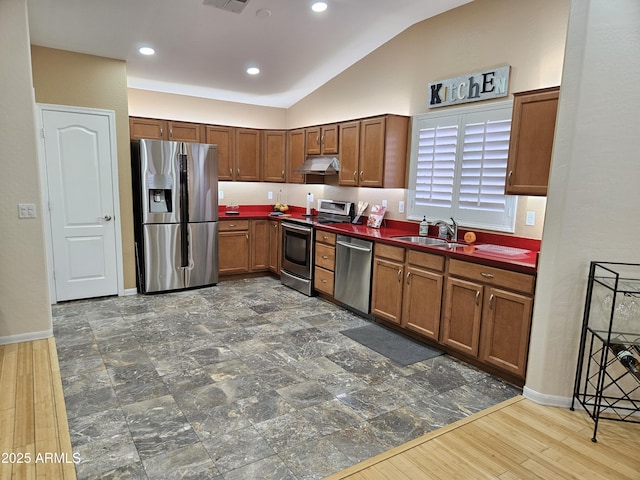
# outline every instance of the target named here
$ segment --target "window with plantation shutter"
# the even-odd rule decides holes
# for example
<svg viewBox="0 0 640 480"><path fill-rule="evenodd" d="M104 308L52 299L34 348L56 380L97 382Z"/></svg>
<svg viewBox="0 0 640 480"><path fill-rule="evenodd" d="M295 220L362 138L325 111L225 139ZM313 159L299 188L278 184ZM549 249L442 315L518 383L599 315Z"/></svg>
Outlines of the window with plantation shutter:
<svg viewBox="0 0 640 480"><path fill-rule="evenodd" d="M425 216L430 221L455 219L462 226L512 232L514 228L516 197L506 196L504 192L511 120L512 101L454 109L456 114L436 112L417 116L413 118L411 160L407 218L420 220Z"/></svg>

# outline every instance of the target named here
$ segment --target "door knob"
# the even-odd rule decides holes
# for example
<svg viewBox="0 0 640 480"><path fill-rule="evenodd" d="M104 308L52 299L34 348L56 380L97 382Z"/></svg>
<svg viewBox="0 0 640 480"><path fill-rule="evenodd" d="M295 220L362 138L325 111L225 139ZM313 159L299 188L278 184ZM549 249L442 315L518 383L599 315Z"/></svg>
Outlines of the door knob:
<svg viewBox="0 0 640 480"><path fill-rule="evenodd" d="M113 218L109 215L105 215L104 218L104 220L108 222L109 221Z"/></svg>

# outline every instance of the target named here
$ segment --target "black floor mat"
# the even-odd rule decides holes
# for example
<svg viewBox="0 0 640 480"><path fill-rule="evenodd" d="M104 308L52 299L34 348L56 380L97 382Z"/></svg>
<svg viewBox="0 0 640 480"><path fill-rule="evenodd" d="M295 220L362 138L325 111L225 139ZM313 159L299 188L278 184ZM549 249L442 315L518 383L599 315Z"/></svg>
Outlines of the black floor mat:
<svg viewBox="0 0 640 480"><path fill-rule="evenodd" d="M432 358L443 354L444 352L419 343L411 339L382 326L374 324L370 324L365 326L341 331L344 335L398 363L404 366Z"/></svg>

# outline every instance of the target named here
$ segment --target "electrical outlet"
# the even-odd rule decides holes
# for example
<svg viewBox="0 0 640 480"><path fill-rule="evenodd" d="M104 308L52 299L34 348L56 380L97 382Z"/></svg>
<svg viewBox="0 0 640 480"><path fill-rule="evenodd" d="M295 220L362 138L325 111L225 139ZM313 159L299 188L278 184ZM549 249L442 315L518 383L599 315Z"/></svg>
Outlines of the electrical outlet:
<svg viewBox="0 0 640 480"><path fill-rule="evenodd" d="M224 192L223 190L219 190L218 197L220 199L224 199Z"/></svg>
<svg viewBox="0 0 640 480"><path fill-rule="evenodd" d="M534 226L535 224L535 211L527 211L526 215L525 224L525 225L530 226Z"/></svg>
<svg viewBox="0 0 640 480"><path fill-rule="evenodd" d="M381 204L383 207L387 207L387 200L383 200L382 199Z"/></svg>
<svg viewBox="0 0 640 480"><path fill-rule="evenodd" d="M35 204L18 204L19 212L19 218L36 218L36 213Z"/></svg>
<svg viewBox="0 0 640 480"><path fill-rule="evenodd" d="M268 199L271 200L273 199L273 192L269 191L271 192L268 192Z"/></svg>
<svg viewBox="0 0 640 480"><path fill-rule="evenodd" d="M398 209L399 213L404 213L405 203L404 201L399 201L399 207Z"/></svg>

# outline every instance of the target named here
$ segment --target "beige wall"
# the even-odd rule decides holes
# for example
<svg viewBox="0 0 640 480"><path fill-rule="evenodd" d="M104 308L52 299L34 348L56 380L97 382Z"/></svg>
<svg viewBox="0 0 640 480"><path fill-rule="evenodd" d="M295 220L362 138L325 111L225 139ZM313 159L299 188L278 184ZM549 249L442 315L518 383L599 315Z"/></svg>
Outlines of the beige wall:
<svg viewBox="0 0 640 480"><path fill-rule="evenodd" d="M185 121L208 124L216 124L264 129L286 129L286 109L258 106L203 98L133 89L129 89L128 93L129 105L129 115L135 116Z"/></svg>
<svg viewBox="0 0 640 480"><path fill-rule="evenodd" d="M120 218L122 237L124 289L136 289L135 272L130 157L127 89L126 84L126 62L106 58L41 47L33 46L31 50L33 74L36 101L40 103L55 104L115 110L119 187Z"/></svg>
<svg viewBox="0 0 640 480"><path fill-rule="evenodd" d="M548 199L548 210L541 253L530 349L530 357L525 394L544 403L569 404L572 392L589 264L593 261L640 263L638 208L640 204L640 163L637 159L640 148L637 120L640 92L636 85L640 73L640 3L636 0L617 0L613 9L610 0L573 0L557 122ZM616 95L598 93L614 88ZM636 319L636 333L640 333L640 319Z"/></svg>
<svg viewBox="0 0 640 480"><path fill-rule="evenodd" d="M46 261L39 181L35 112L29 45L26 0L1 0L0 5L0 86L0 124L0 163L2 167L0 178L0 221L2 225L0 237L0 343L47 337L51 335L51 315L46 270ZM18 219L18 203L32 203L36 205L37 219Z"/></svg>

